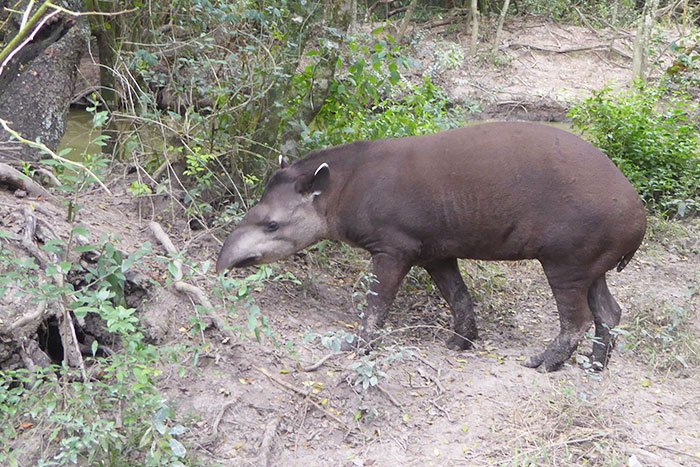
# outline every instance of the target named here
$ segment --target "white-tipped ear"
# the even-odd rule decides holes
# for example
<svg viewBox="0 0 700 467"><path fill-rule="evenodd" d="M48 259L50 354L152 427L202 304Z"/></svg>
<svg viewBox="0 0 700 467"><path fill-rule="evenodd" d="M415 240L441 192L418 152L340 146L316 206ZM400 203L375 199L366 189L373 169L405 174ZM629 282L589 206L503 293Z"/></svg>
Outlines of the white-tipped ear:
<svg viewBox="0 0 700 467"><path fill-rule="evenodd" d="M283 155L280 154L279 157L278 162L281 168L283 165Z"/></svg>
<svg viewBox="0 0 700 467"><path fill-rule="evenodd" d="M279 163L280 169L284 169L288 167L289 166L289 162L281 153L279 156Z"/></svg>
<svg viewBox="0 0 700 467"><path fill-rule="evenodd" d="M316 170L314 174L314 176L318 175L319 172L325 168L329 169L329 168L328 164L324 162L320 165L319 166Z"/></svg>

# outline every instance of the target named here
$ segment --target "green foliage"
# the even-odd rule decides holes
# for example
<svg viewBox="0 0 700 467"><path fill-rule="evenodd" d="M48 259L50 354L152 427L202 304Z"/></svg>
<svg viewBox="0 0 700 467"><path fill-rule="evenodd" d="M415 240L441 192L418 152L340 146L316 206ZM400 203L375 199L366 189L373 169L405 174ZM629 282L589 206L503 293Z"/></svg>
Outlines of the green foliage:
<svg viewBox="0 0 700 467"><path fill-rule="evenodd" d="M700 207L700 157L698 153L698 132L690 116L698 109L684 94L667 94L663 88L645 86L639 83L632 90L615 95L608 87L598 91L572 108L570 113L574 126L583 131L593 142L611 158L638 190L645 203L662 214L684 216L690 211L698 211Z"/></svg>
<svg viewBox="0 0 700 467"><path fill-rule="evenodd" d="M628 25L638 18L639 14L636 9L635 0L621 0L613 2L591 1L540 0L526 0L518 3L518 10L523 14L528 14L538 16L543 16L555 21L571 22L576 24L595 25L602 28L611 25Z"/></svg>
<svg viewBox="0 0 700 467"><path fill-rule="evenodd" d="M185 452L174 448L179 444L174 433L157 429L161 425L171 424L171 414L159 415L167 409L155 383L160 355L157 348L144 342L143 336L139 331L134 309L123 306L124 274L149 251L148 245L126 258L114 248L111 242L105 240L98 245L81 245L81 250L102 252L96 265L83 267L79 262L64 261L47 269L46 275L63 274L65 286L61 287L37 281L36 266L33 260L21 262L0 245L0 264L13 266L7 273L0 274L0 289L12 285L15 294L31 296L38 300L70 303L77 318L93 313L106 321L107 331L113 334L115 351L107 358L94 358L100 347L96 341L92 345L93 358L88 360L88 380L77 379L75 370L58 366L28 370L9 370L0 372L0 417L5 420L0 431L0 463L17 466L23 451L11 442L26 430L32 431L24 436L38 436L42 441L43 450L39 457L52 465L125 462L126 456L135 457L149 465L177 461ZM76 289L67 279L68 272L83 275L85 284ZM65 242L57 241L48 246L48 252L68 251Z"/></svg>
<svg viewBox="0 0 700 467"><path fill-rule="evenodd" d="M402 78L400 71L408 66L408 61L390 35L367 44L362 44L356 39L348 43L347 72L339 74L331 84L330 93L312 124L302 132L303 146L308 149L341 144L354 141L427 134L458 125L461 121L449 108L447 96L425 75L420 85L414 86ZM307 74L296 77L299 85L314 78ZM338 68L343 68L344 62L339 58Z"/></svg>
<svg viewBox="0 0 700 467"><path fill-rule="evenodd" d="M678 88L685 90L690 94L696 96L700 95L700 31L693 34L689 34L673 42L670 47L670 51L674 57L671 65L667 68L665 77L668 82L670 88L680 87Z"/></svg>
<svg viewBox="0 0 700 467"><path fill-rule="evenodd" d="M680 370L697 367L700 363L700 341L694 331L693 324L697 319L697 282L692 282L688 285L686 301L683 305L662 301L643 304L631 319L629 324L621 328L617 331L624 336L622 347L633 352L644 360L648 365L661 371Z"/></svg>

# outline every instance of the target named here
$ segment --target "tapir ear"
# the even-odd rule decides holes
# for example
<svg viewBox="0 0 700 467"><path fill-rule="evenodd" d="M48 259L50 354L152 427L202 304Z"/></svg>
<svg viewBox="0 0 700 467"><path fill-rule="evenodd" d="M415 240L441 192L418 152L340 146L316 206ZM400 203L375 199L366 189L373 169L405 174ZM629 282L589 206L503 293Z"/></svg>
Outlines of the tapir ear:
<svg viewBox="0 0 700 467"><path fill-rule="evenodd" d="M288 167L290 165L288 159L282 155L279 156L279 161L280 169L284 169Z"/></svg>
<svg viewBox="0 0 700 467"><path fill-rule="evenodd" d="M313 174L302 175L297 181L295 185L295 188L298 193L305 194L312 194L316 195L320 194L326 190L329 184L330 178L330 172L328 164L324 162L320 165L318 167Z"/></svg>

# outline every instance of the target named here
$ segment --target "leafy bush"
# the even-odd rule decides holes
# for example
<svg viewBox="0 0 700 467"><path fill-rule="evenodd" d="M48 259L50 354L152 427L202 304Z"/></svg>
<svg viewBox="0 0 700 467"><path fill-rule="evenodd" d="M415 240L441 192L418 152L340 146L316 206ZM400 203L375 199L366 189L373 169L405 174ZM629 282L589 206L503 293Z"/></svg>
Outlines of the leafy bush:
<svg viewBox="0 0 700 467"><path fill-rule="evenodd" d="M691 119L693 103L683 94L669 94L661 87L646 87L639 82L632 90L614 95L609 88L602 89L573 107L570 113L574 126L589 136L592 141L611 158L638 190L646 204L663 215L677 215L681 217L692 211L700 211L700 158L698 152L698 132Z"/></svg>
<svg viewBox="0 0 700 467"><path fill-rule="evenodd" d="M48 303L59 300L72 304L76 317L82 317L92 312L106 321L106 330L114 335L116 348L108 358L95 358L99 344L94 340L85 381L76 377L76 371L65 366L53 365L45 368L9 370L0 371L0 416L3 422L0 432L0 465L21 465L20 457L26 455L27 446L22 444L35 437L41 440L42 451L36 454L37 458L55 465L82 463L87 464L125 462L126 457L153 465L176 461L185 455L185 447L174 438L186 430L181 426L167 427L171 414L154 382L160 373L157 367L162 354L155 346L145 343L143 335L138 331L135 309L123 307L124 273L147 252L147 247L124 259L106 239L100 245L87 245L79 248L102 253L96 265L84 267L78 262L64 261L47 269L47 273L67 275L69 271L82 272L86 285L77 289L67 282L63 288L50 287L36 280L39 267L34 260L19 262L0 242L0 265L15 266L0 274L0 293L3 286L13 286L16 294L32 296ZM56 251L70 246L62 241L56 241L42 248L47 251Z"/></svg>
<svg viewBox="0 0 700 467"><path fill-rule="evenodd" d="M420 84L414 85L402 78L400 70L408 67L408 60L401 54L401 50L390 35L369 44L362 44L355 40L349 43L347 60L350 64L345 72L336 77L330 87L330 93L312 124L302 132L303 146L310 149L361 140L372 140L391 137L400 137L432 133L445 128L457 126L461 121L451 109L446 94L425 75ZM301 77L298 79L313 79L313 76Z"/></svg>

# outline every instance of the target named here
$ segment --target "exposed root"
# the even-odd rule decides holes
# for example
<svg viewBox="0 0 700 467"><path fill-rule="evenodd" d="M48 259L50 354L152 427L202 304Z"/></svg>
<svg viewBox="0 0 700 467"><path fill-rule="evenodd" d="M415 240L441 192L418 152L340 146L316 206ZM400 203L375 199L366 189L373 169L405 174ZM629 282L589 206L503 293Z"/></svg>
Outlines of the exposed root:
<svg viewBox="0 0 700 467"><path fill-rule="evenodd" d="M277 378L262 368L255 367L255 369L279 385L309 400L324 416L328 417L338 423L341 428L347 428L347 426L344 422L334 415L325 410L319 403L315 401L313 393L309 390L305 391L297 388L288 383Z"/></svg>
<svg viewBox="0 0 700 467"><path fill-rule="evenodd" d="M22 190L35 197L42 197L48 200L55 201L55 197L44 188L29 177L7 164L0 162L0 184L6 185L12 190Z"/></svg>
<svg viewBox="0 0 700 467"><path fill-rule="evenodd" d="M273 444L277 431L277 429L281 419L277 417L268 422L265 428L259 450L260 452L256 465L265 467L271 465L271 454L274 447Z"/></svg>
<svg viewBox="0 0 700 467"><path fill-rule="evenodd" d="M182 261L177 258L178 252L174 245L167 234L157 222L151 220L149 227L156 238L169 254L173 256L173 264L176 270L174 275L175 281L173 285L176 290L189 296L195 302L208 309L212 314L208 316L212 320L212 325L230 340L236 339L232 332L226 329L225 325L219 317L215 315L215 310L212 304L204 292L198 287L181 280L183 276L182 269Z"/></svg>
<svg viewBox="0 0 700 467"><path fill-rule="evenodd" d="M44 301L38 303L36 308L33 312L25 314L19 319L7 327L7 333L10 334L14 333L18 329L29 324L34 323L42 319L44 314L46 310L46 302L42 302Z"/></svg>
<svg viewBox="0 0 700 467"><path fill-rule="evenodd" d="M301 370L305 372L312 372L316 370L322 366L326 361L335 356L340 355L336 353L331 353L320 359L320 360L313 364L308 366L302 367Z"/></svg>

